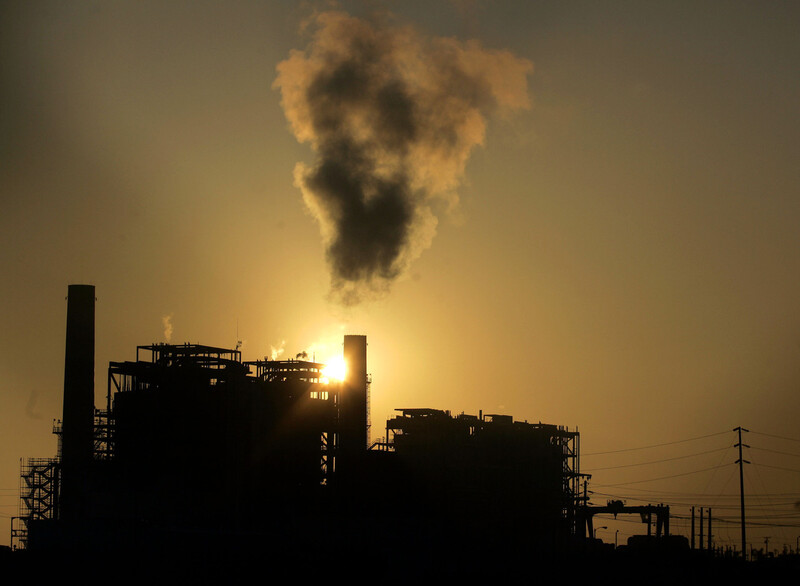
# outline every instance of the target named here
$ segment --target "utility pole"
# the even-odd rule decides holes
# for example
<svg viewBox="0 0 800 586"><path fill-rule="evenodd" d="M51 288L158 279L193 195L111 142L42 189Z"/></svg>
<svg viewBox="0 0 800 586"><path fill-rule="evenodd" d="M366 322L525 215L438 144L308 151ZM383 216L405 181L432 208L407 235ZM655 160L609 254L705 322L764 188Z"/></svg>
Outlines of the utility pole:
<svg viewBox="0 0 800 586"><path fill-rule="evenodd" d="M699 547L700 551L703 551L704 534L703 531L703 522L704 518L703 507L700 507L700 512L699 521L700 525L699 540Z"/></svg>
<svg viewBox="0 0 800 586"><path fill-rule="evenodd" d="M750 448L750 446L742 443L742 431L747 432L750 431L739 426L732 431L738 431L738 443L733 446L739 448L739 459L735 462L739 464L740 488L741 529L741 533L743 560L747 560L746 545L745 508L743 478L743 464L749 462L743 459L742 452L742 446Z"/></svg>
<svg viewBox="0 0 800 586"><path fill-rule="evenodd" d="M691 550L695 550L695 508L694 505L691 509Z"/></svg>
<svg viewBox="0 0 800 586"><path fill-rule="evenodd" d="M707 522L707 550L710 554L712 551L712 533L711 508L708 508L707 513L708 511Z"/></svg>

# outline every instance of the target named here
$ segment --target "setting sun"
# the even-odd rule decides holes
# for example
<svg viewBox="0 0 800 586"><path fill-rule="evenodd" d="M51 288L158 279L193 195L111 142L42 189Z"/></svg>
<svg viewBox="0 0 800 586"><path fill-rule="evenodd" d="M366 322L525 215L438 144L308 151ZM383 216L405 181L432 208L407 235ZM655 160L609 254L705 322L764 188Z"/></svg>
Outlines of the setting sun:
<svg viewBox="0 0 800 586"><path fill-rule="evenodd" d="M329 359L326 363L326 367L323 369L322 373L326 379L331 379L335 381L343 381L346 375L346 364L342 356Z"/></svg>

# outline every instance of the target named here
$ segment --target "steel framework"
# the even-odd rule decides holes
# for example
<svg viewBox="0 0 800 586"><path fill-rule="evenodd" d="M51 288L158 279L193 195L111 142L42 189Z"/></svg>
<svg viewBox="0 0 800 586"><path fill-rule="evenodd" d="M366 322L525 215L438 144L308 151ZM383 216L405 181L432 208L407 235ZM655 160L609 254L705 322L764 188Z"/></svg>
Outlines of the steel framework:
<svg viewBox="0 0 800 586"><path fill-rule="evenodd" d="M531 454L522 466L529 467L527 472L522 468L517 469L519 474L533 477L554 473L560 476L555 480L559 487L557 496L543 488L542 497L558 499L562 521L573 536L580 530L577 511L580 500L580 435L577 428L573 431L564 426L514 421L509 415L451 415L450 411L424 408L412 409L397 409L402 414L386 422L386 440L373 444L372 449L381 451L402 452L409 449L422 454L429 453L436 445L444 447L454 455L461 450L475 450L480 443L503 445L505 450ZM557 469L551 467L553 457L558 459Z"/></svg>
<svg viewBox="0 0 800 586"><path fill-rule="evenodd" d="M20 485L20 507L19 516L14 519L18 523L12 523L12 546L23 549L27 543L29 521L54 519L58 518L58 498L60 486L60 462L58 458L30 458L21 462Z"/></svg>

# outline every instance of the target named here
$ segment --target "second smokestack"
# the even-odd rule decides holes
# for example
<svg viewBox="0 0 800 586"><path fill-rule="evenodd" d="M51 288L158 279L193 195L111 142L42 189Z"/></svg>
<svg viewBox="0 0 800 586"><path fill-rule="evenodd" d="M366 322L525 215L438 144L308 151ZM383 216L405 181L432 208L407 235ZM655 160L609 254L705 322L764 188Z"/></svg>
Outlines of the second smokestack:
<svg viewBox="0 0 800 586"><path fill-rule="evenodd" d="M343 468L347 469L350 463L360 458L367 449L367 368L366 364L367 356L367 347L366 336L362 335L344 335L343 357L346 365L346 374L343 382L340 403L340 415L339 460Z"/></svg>

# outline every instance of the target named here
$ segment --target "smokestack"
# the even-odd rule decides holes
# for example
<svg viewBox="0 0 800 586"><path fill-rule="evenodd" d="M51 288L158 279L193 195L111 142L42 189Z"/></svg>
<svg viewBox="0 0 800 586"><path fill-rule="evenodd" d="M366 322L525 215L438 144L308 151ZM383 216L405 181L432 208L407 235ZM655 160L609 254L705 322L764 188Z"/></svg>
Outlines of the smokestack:
<svg viewBox="0 0 800 586"><path fill-rule="evenodd" d="M339 469L348 470L352 462L359 460L367 448L367 347L366 336L362 335L344 335L343 357L346 364L346 374L342 386L340 402Z"/></svg>
<svg viewBox="0 0 800 586"><path fill-rule="evenodd" d="M61 462L62 470L61 515L64 519L76 518L80 513L85 473L92 459L93 447L94 403L95 300L95 287L91 285L69 285L68 297L62 430Z"/></svg>

